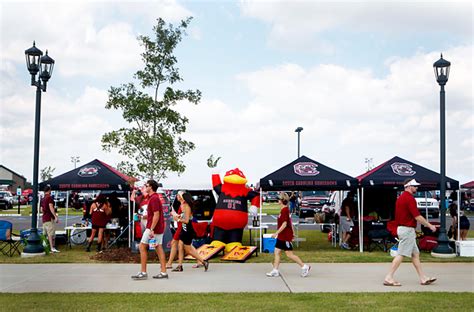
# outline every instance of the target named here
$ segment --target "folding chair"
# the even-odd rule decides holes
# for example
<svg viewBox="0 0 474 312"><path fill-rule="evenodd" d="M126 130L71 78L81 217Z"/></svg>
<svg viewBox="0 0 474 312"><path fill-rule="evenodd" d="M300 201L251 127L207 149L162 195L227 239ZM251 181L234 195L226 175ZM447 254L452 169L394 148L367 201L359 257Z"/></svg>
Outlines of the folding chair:
<svg viewBox="0 0 474 312"><path fill-rule="evenodd" d="M12 223L8 221L0 220L0 251L5 255L12 257L16 253L20 254L21 253L19 249L21 241L19 236L11 232L13 227Z"/></svg>
<svg viewBox="0 0 474 312"><path fill-rule="evenodd" d="M369 251L374 250L372 247L382 249L385 253L388 249L388 246L390 242L391 235L387 228L386 223L378 221L372 221L369 226L368 234L369 242L368 249Z"/></svg>

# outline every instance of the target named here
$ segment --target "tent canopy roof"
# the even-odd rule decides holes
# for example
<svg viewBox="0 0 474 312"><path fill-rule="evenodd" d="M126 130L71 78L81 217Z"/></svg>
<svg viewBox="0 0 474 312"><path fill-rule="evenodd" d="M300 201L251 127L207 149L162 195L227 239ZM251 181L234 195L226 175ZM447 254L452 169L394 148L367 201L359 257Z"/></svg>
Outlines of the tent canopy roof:
<svg viewBox="0 0 474 312"><path fill-rule="evenodd" d="M466 183L462 185L461 184L461 188L468 189L474 189L474 181L471 181Z"/></svg>
<svg viewBox="0 0 474 312"><path fill-rule="evenodd" d="M383 163L371 170L357 177L358 180L361 186L366 187L380 187L403 188L403 182L409 178L414 178L422 185L418 188L421 190L440 190L440 185L441 175L433 171L419 165L396 156L391 159ZM455 190L459 189L459 182L446 176L446 190Z"/></svg>
<svg viewBox="0 0 474 312"><path fill-rule="evenodd" d="M350 176L335 170L311 159L305 156L302 156L281 168L266 176L260 180L260 187L264 190L332 190L352 189L357 187L357 180Z"/></svg>
<svg viewBox="0 0 474 312"><path fill-rule="evenodd" d="M87 164L46 181L40 183L40 189L43 189L46 185L50 185L53 190L109 190L128 191L130 188L130 183L135 182L137 179L127 176L111 166L97 159L87 163Z"/></svg>

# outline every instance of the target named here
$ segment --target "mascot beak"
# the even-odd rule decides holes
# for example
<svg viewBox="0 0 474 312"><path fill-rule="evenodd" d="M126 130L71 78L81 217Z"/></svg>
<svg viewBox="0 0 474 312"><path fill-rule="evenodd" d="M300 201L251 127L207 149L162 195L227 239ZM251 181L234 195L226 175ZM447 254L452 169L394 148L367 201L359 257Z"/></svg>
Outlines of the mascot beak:
<svg viewBox="0 0 474 312"><path fill-rule="evenodd" d="M225 183L238 184L246 184L247 182L247 180L244 174L237 168L234 169L229 171L228 171L224 177L224 181Z"/></svg>

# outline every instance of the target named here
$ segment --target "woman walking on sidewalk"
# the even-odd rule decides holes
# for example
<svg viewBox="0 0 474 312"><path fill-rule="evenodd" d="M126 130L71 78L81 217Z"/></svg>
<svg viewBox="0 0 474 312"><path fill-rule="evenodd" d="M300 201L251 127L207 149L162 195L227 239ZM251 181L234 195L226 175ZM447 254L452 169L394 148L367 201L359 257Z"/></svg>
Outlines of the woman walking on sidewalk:
<svg viewBox="0 0 474 312"><path fill-rule="evenodd" d="M182 227L179 239L183 244L185 253L192 255L198 262L203 264L205 271L207 271L209 266L209 262L203 259L192 245L192 241L195 235L192 223L194 204L192 197L189 193L183 193L182 198L181 206L183 213L177 218L177 222L182 224ZM179 254L179 263L178 267L182 270L183 254Z"/></svg>
<svg viewBox="0 0 474 312"><path fill-rule="evenodd" d="M293 248L292 244L293 236L293 231L291 218L290 213L288 206L289 198L288 194L282 191L279 196L279 202L281 209L277 222L277 226L278 228L276 232L272 234L272 238L277 238L277 240L274 251L274 260L273 267L272 271L266 274L269 277L278 277L280 274L278 269L280 264L281 252L283 249L286 255L292 260L298 264L301 268L301 277L305 277L309 275L309 273L311 266L304 264L300 258L293 253Z"/></svg>

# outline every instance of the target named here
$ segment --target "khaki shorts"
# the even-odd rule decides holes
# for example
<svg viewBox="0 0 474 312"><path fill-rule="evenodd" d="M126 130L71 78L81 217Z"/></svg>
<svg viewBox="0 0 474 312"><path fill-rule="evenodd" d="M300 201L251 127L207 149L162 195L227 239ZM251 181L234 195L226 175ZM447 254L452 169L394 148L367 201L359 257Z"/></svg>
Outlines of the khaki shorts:
<svg viewBox="0 0 474 312"><path fill-rule="evenodd" d="M402 226L398 226L397 230L397 234L399 239L398 248L398 255L407 257L411 257L415 254L419 254L419 250L416 241L416 233L414 228Z"/></svg>
<svg viewBox="0 0 474 312"><path fill-rule="evenodd" d="M146 229L142 236L141 243L149 245L150 235L150 229ZM163 234L154 234L155 243L158 245L162 245L163 239Z"/></svg>
<svg viewBox="0 0 474 312"><path fill-rule="evenodd" d="M55 235L55 225L53 221L49 221L44 223L43 224L43 234L48 236L49 237L54 237Z"/></svg>
<svg viewBox="0 0 474 312"><path fill-rule="evenodd" d="M351 227L355 226L352 220L348 221L347 220L346 216L342 216L340 217L340 221L341 227L343 232L348 233L352 232L351 231Z"/></svg>

